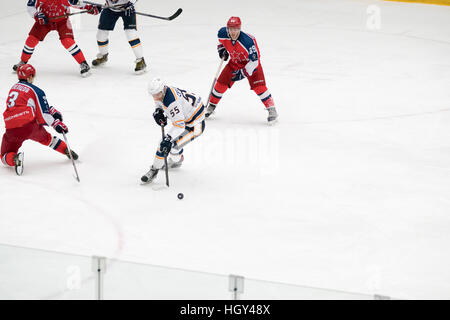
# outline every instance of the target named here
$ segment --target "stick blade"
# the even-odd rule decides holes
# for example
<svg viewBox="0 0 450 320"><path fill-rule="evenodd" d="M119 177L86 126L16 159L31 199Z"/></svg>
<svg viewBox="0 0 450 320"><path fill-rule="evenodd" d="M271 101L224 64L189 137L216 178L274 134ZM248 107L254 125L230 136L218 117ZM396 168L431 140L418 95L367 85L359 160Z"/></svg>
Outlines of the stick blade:
<svg viewBox="0 0 450 320"><path fill-rule="evenodd" d="M183 11L182 8L179 8L173 15L168 18L169 21L174 19L178 17L182 12Z"/></svg>

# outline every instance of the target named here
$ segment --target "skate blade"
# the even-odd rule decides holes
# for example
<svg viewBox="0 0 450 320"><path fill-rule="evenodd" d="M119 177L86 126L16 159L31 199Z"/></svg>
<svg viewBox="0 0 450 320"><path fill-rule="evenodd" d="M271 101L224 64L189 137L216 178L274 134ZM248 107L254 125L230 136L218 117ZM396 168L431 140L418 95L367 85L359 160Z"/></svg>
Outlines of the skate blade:
<svg viewBox="0 0 450 320"><path fill-rule="evenodd" d="M81 77L84 78L90 77L92 74L89 70L88 72L81 74Z"/></svg>
<svg viewBox="0 0 450 320"><path fill-rule="evenodd" d="M275 125L278 121L278 118L274 120L268 122L268 125L271 126Z"/></svg>
<svg viewBox="0 0 450 320"><path fill-rule="evenodd" d="M146 73L146 69L138 71L135 71L136 76L137 75L141 75L145 73Z"/></svg>

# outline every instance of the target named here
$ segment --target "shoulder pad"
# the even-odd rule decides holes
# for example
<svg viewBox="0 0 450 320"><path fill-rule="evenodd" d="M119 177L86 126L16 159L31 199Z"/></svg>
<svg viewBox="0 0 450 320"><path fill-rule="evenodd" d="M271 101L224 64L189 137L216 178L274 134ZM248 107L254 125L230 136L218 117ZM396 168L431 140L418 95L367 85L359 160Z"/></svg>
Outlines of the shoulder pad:
<svg viewBox="0 0 450 320"><path fill-rule="evenodd" d="M229 37L227 30L227 28L226 27L222 27L218 32L218 38L223 39L228 39Z"/></svg>
<svg viewBox="0 0 450 320"><path fill-rule="evenodd" d="M165 107L169 107L171 103L172 103L177 100L176 99L170 87L167 87L167 89L163 100L163 104Z"/></svg>
<svg viewBox="0 0 450 320"><path fill-rule="evenodd" d="M241 31L240 35L239 36L238 40L248 51L254 44L255 46L255 42L252 37L245 33Z"/></svg>

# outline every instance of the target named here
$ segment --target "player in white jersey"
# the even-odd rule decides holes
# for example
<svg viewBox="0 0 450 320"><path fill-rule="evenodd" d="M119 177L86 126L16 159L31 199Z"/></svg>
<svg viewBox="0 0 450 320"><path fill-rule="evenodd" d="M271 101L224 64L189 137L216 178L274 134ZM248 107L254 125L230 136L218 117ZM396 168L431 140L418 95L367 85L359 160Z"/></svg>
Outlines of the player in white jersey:
<svg viewBox="0 0 450 320"><path fill-rule="evenodd" d="M183 150L184 146L192 141L203 133L205 128L205 109L200 97L194 94L178 88L165 85L161 79L157 78L150 81L148 89L154 100L156 105L156 109L153 115L157 124L163 126L167 125L167 117L172 123L172 127L162 140L155 156L153 164L150 169L140 180L145 183L150 183L156 178L158 171L164 167L164 158L170 154L168 161L168 168L175 168L181 166L184 159Z"/></svg>
<svg viewBox="0 0 450 320"><path fill-rule="evenodd" d="M116 23L119 18L122 18L125 32L128 41L135 55L136 59L135 71L137 74L141 74L145 72L147 66L144 59L142 45L137 32L136 12L134 6L137 0L106 0L106 7L101 11L97 34L97 41L99 52L96 59L92 61L93 66L99 66L108 61L109 48L109 32L114 30Z"/></svg>

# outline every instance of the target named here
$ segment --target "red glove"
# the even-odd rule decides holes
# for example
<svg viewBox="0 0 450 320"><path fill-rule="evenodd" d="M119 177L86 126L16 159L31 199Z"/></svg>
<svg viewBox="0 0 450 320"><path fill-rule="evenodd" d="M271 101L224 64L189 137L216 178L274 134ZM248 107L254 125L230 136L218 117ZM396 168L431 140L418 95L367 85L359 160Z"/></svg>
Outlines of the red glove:
<svg viewBox="0 0 450 320"><path fill-rule="evenodd" d="M40 12L36 12L34 16L35 21L41 25L45 25L48 24L49 20L47 16L44 13Z"/></svg>
<svg viewBox="0 0 450 320"><path fill-rule="evenodd" d="M83 8L89 11L86 13L93 15L97 15L102 11L102 7L101 6L91 5L87 4L89 5L87 5Z"/></svg>
<svg viewBox="0 0 450 320"><path fill-rule="evenodd" d="M56 109L52 106L51 106L49 110L51 115L52 115L55 120L57 119L61 121L63 121L62 114Z"/></svg>
<svg viewBox="0 0 450 320"><path fill-rule="evenodd" d="M62 122L58 119L57 119L53 122L52 126L59 134L63 133L67 134L68 132L68 127Z"/></svg>

